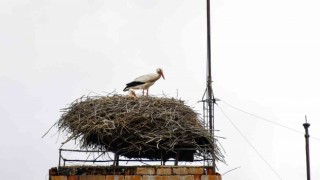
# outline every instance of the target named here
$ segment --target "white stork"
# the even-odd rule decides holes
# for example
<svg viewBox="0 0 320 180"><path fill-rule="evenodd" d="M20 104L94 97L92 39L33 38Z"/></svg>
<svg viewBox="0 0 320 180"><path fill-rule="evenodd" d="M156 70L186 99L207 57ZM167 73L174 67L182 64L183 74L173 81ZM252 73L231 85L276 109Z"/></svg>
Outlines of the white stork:
<svg viewBox="0 0 320 180"><path fill-rule="evenodd" d="M152 86L161 76L164 80L165 79L163 73L162 69L160 68L159 67L156 71L156 73L154 73L143 75L139 77L138 77L131 82L126 84L126 86L123 91L128 91L130 89L142 89L143 91L143 96L144 94L144 90L146 90L147 91L146 95L148 96L148 92L150 86Z"/></svg>

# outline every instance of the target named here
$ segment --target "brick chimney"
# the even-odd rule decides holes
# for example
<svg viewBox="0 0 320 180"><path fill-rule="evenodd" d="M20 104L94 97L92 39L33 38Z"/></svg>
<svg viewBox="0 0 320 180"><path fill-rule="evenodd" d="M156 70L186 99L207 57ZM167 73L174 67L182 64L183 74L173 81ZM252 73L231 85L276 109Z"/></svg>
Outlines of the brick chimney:
<svg viewBox="0 0 320 180"><path fill-rule="evenodd" d="M65 166L67 167L51 168L49 171L49 180L222 180L221 175L217 173L213 174L212 167L198 166L106 166Z"/></svg>

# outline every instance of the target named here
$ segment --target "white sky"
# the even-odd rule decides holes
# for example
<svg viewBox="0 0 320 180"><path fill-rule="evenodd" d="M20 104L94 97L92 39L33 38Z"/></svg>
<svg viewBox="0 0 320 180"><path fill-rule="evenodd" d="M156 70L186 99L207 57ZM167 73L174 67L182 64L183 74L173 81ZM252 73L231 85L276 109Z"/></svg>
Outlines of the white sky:
<svg viewBox="0 0 320 180"><path fill-rule="evenodd" d="M1 117L0 136L0 165L1 179L47 179L48 169L57 165L61 138L57 141L56 128L46 138L40 139L46 130L61 116L60 109L65 107L74 100L93 91L99 93L116 91L121 93L126 83L143 74L154 72L157 67L163 67L166 80L159 80L150 90L151 94L158 95L164 92L169 96L178 96L201 113L201 104L196 102L201 99L205 86L206 46L206 30L205 1L182 0L11 0L0 0L0 113ZM302 124L306 114L311 125L309 134L320 139L320 116L319 112L320 102L319 70L320 62L320 2L316 0L212 0L212 49L214 92L216 97L235 106L254 114L303 132ZM305 178L305 156L303 135L249 116L231 108L223 102L218 102L221 108L236 125L270 165L283 179L300 180ZM220 130L217 134L228 139L220 141L225 148L227 165L219 164L221 174L240 165L240 168L223 176L223 180L233 180L237 179L256 180L279 179L247 143L216 107L216 129ZM320 179L318 171L320 164L320 140L310 139L311 147L312 179Z"/></svg>

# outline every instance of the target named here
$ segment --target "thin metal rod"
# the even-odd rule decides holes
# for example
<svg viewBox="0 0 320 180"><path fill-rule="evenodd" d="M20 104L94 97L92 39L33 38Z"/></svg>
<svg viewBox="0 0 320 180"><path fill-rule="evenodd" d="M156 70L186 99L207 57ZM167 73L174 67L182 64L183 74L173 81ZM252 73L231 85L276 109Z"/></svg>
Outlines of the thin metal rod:
<svg viewBox="0 0 320 180"><path fill-rule="evenodd" d="M309 146L309 136L310 138L309 134L308 129L310 125L311 124L307 123L307 118L305 116L306 122L306 123L303 124L303 125L305 129L305 133L306 149L306 157L307 173L307 180L310 180L310 161Z"/></svg>
<svg viewBox="0 0 320 180"><path fill-rule="evenodd" d="M213 95L212 90L212 85L211 66L211 47L210 22L210 0L207 0L207 101L209 109L209 127L211 131L209 132L213 132L213 111L212 99Z"/></svg>
<svg viewBox="0 0 320 180"><path fill-rule="evenodd" d="M101 152L102 153L109 152L111 151L106 151L92 150L81 150L67 149L60 149L61 151L76 152Z"/></svg>
<svg viewBox="0 0 320 180"><path fill-rule="evenodd" d="M209 111L209 129L213 139L214 137L214 109L213 104L214 106L214 100L212 86L211 66L211 29L210 20L211 22L210 13L210 0L207 0L207 100ZM215 171L216 166L215 163L215 156L213 153L212 158L213 156L213 163L212 161L213 168L214 173Z"/></svg>
<svg viewBox="0 0 320 180"><path fill-rule="evenodd" d="M110 151L94 150L82 150L66 149L59 149L60 151L73 152L87 152L85 153L91 152L106 153L114 153ZM175 148L173 149L174 151L179 150L198 150L198 148ZM210 146L204 145L199 145L199 147L203 147L205 148ZM220 130L215 130L218 131ZM199 148L202 149L204 148Z"/></svg>
<svg viewBox="0 0 320 180"><path fill-rule="evenodd" d="M64 162L98 162L96 163L103 162L112 162L115 160L89 160L73 159L64 159ZM148 159L140 160L136 159L138 160L131 159L123 160L119 159L119 161L124 162L158 162L162 160L158 160ZM207 159L197 159L193 160L193 162L197 162L207 160L214 160L210 158L205 158ZM175 162L177 160L173 159L174 160L169 159L165 161L171 162ZM186 160L185 162L187 162Z"/></svg>
<svg viewBox="0 0 320 180"><path fill-rule="evenodd" d="M61 153L62 149L59 149L59 166L57 167L60 167L61 163Z"/></svg>

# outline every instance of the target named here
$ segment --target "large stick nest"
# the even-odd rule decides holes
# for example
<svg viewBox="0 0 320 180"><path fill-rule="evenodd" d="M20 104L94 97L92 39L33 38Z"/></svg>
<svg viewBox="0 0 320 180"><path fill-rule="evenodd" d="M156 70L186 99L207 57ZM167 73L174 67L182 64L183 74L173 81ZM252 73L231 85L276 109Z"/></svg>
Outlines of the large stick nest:
<svg viewBox="0 0 320 180"><path fill-rule="evenodd" d="M185 105L183 101L171 98L167 98L147 97L143 96L136 99L126 96L116 95L106 96L82 97L74 102L68 107L62 110L63 113L57 124L60 131L66 131L69 135L69 140L74 139L79 140L81 148L88 149L94 149L111 151L129 158L138 158L159 159L165 155L165 159L176 158L176 152L185 149L192 150L192 152L202 156L205 155L210 158L214 155L217 160L223 161L223 157L209 132L204 128L202 123L198 118L198 114L192 110L189 106Z"/></svg>

